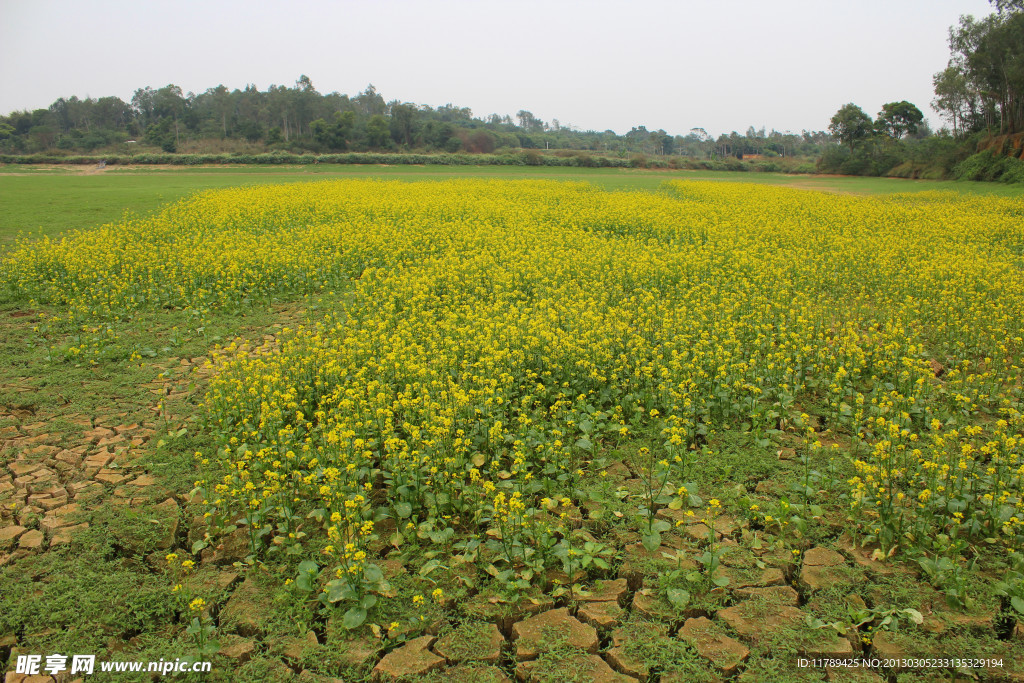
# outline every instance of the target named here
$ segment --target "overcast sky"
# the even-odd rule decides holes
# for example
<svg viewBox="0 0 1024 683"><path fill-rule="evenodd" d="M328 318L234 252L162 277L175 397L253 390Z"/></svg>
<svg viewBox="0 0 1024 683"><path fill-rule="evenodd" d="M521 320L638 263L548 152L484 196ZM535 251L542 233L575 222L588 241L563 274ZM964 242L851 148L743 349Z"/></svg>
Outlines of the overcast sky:
<svg viewBox="0 0 1024 683"><path fill-rule="evenodd" d="M947 65L947 32L961 14L986 15L992 11L987 0L515 0L238 1L202 0L0 0L0 113L46 107L59 97L115 95L128 102L137 87L175 84L192 93L222 84L230 89L294 84L301 74L308 74L318 91L355 95L371 82L386 100L470 107L476 116L530 110L539 118L585 129L625 131L638 124L680 135L699 125L715 135L752 126L796 131L825 129L838 107L853 101L874 117L884 102L908 99L924 111L935 128L942 124L930 106L932 75Z"/></svg>

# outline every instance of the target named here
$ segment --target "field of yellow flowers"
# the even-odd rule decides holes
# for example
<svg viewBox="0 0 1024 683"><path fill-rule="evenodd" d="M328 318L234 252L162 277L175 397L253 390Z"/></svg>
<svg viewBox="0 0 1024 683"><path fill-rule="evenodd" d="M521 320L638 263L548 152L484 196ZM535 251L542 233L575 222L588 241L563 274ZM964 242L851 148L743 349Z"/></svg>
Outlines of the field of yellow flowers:
<svg viewBox="0 0 1024 683"><path fill-rule="evenodd" d="M486 592L547 597L571 606L599 580L629 575L632 591L649 590L675 620L727 607L737 600L736 557L777 553L799 567L801 554L842 534L867 564L909 566L959 610L988 599L1004 621L1024 615L1024 414L1021 402L1024 329L1024 201L933 192L865 198L742 184L668 181L659 192L607 192L585 184L526 181L398 182L347 180L206 192L149 217L17 246L4 259L0 288L48 311L43 328L74 332L52 350L53 362L135 363L146 353L121 333L141 314L175 310L195 328L219 314L303 299L308 322L285 330L270 353L252 354L240 340L212 351L212 374L199 408L208 440L195 454L206 534L190 548L197 556L228 534L243 534L251 562L276 562L288 568L282 581L295 601L355 632L371 627L384 640L401 629L387 615L397 592L383 560L402 556L423 580L413 591L411 624ZM856 629L887 628L900 608L917 622L917 604L848 620ZM622 549L670 567L633 580ZM756 459L786 468L779 487L762 486Z"/></svg>

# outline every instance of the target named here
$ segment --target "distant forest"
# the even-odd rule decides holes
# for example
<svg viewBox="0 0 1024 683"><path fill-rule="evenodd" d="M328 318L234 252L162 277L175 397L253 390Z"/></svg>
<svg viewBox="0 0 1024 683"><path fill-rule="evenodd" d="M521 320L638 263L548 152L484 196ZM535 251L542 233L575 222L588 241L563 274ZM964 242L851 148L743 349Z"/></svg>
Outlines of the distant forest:
<svg viewBox="0 0 1024 683"><path fill-rule="evenodd" d="M990 0L996 11L980 20L966 15L949 30L950 58L947 67L933 76L934 108L950 126L933 133L917 105L904 101L886 103L874 118L851 101L838 110L825 130L796 133L754 128L713 137L700 127L679 135L635 125L628 133L584 131L554 119L548 122L523 109L512 115L475 116L469 108L448 104L439 107L385 99L371 84L355 96L338 93L321 94L304 74L292 86L272 85L262 92L253 84L241 90L218 85L199 94L183 92L177 85L138 88L129 102L110 96L97 99L61 98L46 108L0 116L0 162L34 163L68 159L87 164L100 156L118 163L246 163L432 163L540 163L554 165L603 165L831 173L1024 182L1024 0Z"/></svg>
<svg viewBox="0 0 1024 683"><path fill-rule="evenodd" d="M112 96L96 99L60 98L46 109L14 112L0 119L0 153L31 154L63 150L69 152L124 152L127 146L143 145L169 152L251 152L277 150L296 153L399 152L493 153L504 150L580 150L602 155L674 155L710 159L756 154L765 157L817 157L833 137L823 131L785 132L748 129L743 136L736 132L714 138L698 127L681 136L637 126L622 136L610 130L595 132L561 125L557 119L547 123L524 109L512 115L475 116L471 109L450 104L437 107L394 100L389 102L371 85L354 97L338 93L321 94L305 74L291 87L273 85L263 92L253 85L231 91L222 84L199 94L185 93L176 85L138 88L129 103Z"/></svg>

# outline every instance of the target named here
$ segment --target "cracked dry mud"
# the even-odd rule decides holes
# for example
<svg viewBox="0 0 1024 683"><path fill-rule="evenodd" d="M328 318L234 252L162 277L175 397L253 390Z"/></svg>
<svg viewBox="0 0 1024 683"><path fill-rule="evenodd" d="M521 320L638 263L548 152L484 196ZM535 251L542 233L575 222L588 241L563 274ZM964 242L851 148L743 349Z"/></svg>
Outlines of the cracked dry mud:
<svg viewBox="0 0 1024 683"><path fill-rule="evenodd" d="M626 681L687 680L669 667L653 668L638 654L637 644L675 641L688 644L715 677L751 680L752 658L765 655L757 647L781 632L803 626L809 616L820 616L817 594L840 585L854 592L865 577L914 576L900 566L879 561L843 535L824 546L805 548L798 560L774 550L748 548L746 523L723 515L713 523L715 542L730 550L715 576L729 579L725 587L710 590L707 602L679 611L666 602L659 587L658 574L670 568L699 569L697 559L713 530L665 508L657 516L679 526L652 552L633 533L610 534L580 511L575 521L618 549L621 562L603 580L588 580L587 591L570 600L539 595L512 606L477 596L448 608L449 625L477 624L481 645L468 654L452 634L439 633L439 627L389 650L372 638L324 635L338 630L332 623L285 642L266 631L268 616L274 608L264 577L255 570L242 573L230 566L248 552L244 536L237 532L202 551L199 570L186 580L196 591L216 597L220 666L239 667L261 656L274 660L274 676L307 681L329 680L302 667L329 648L345 665L361 668L377 681L415 680L436 673L452 681ZM75 544L76 533L89 528L90 511L104 503L144 511L161 536L149 567L158 572L164 552L188 547L202 535L202 520L186 491L173 490L141 465L141 458L163 434L184 424L201 389L185 390L190 381L200 388L209 371L204 358L173 358L162 364L168 374L147 384L154 403L144 406L111 400L106 409L88 415L70 405L48 414L33 407L28 377L16 378L0 388L18 401L0 408L0 442L4 456L0 479L0 566L16 567L24 558ZM840 659L864 655L899 657L911 654L912 641L881 631L868 646L860 638L823 630L799 646L799 656ZM923 627L933 633L968 629L992 631L996 614L956 615L935 606ZM833 669L817 671L828 680L894 680L895 671ZM979 672L981 680L1023 680L1024 675L1010 656L1004 669ZM629 469L616 462L607 472L628 488L633 481ZM275 346L276 336L266 333L250 352L269 353ZM17 634L0 634L1 651L11 654L17 649ZM392 559L380 562L391 576L406 570ZM543 656L552 641L563 648L557 661ZM5 683L25 683L29 678L8 672Z"/></svg>

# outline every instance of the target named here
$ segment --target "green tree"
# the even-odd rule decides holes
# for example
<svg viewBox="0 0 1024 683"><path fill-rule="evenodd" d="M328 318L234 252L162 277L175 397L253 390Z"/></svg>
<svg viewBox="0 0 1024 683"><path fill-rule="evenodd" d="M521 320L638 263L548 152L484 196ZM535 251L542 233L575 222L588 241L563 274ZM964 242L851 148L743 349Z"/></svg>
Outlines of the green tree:
<svg viewBox="0 0 1024 683"><path fill-rule="evenodd" d="M994 127L997 123L1001 132L1015 132L1024 127L1024 11L1006 11L977 20L970 16L961 16L959 26L950 29L951 66L963 74L971 89L980 94L985 125Z"/></svg>
<svg viewBox="0 0 1024 683"><path fill-rule="evenodd" d="M829 130L841 143L847 145L852 151L856 143L868 137L872 130L873 123L870 117L858 106L852 103L848 103L838 110L836 114L831 118Z"/></svg>
<svg viewBox="0 0 1024 683"><path fill-rule="evenodd" d="M157 121L170 119L174 129L174 140L176 146L179 142L179 123L186 110L188 103L183 94L181 88L172 83L154 92L152 101L153 113Z"/></svg>
<svg viewBox="0 0 1024 683"><path fill-rule="evenodd" d="M346 112L335 112L330 123L321 118L313 121L310 126L314 140L320 145L330 151L337 151L346 150L354 127L355 115L351 110Z"/></svg>
<svg viewBox="0 0 1024 683"><path fill-rule="evenodd" d="M154 121L154 101L156 93L150 86L136 90L132 97L131 104L142 126L147 126Z"/></svg>
<svg viewBox="0 0 1024 683"><path fill-rule="evenodd" d="M649 140L656 154L669 155L673 153L674 145L674 137L669 135L663 129L659 129L650 134Z"/></svg>
<svg viewBox="0 0 1024 683"><path fill-rule="evenodd" d="M976 126L977 113L980 108L977 95L971 89L967 79L963 72L952 65L941 72L936 73L933 77L933 86L936 96L932 103L933 108L952 124L954 137L958 137L964 132Z"/></svg>
<svg viewBox="0 0 1024 683"><path fill-rule="evenodd" d="M369 146L376 148L381 148L386 146L390 139L390 133L388 121L383 115L378 114L371 117L366 125L367 139Z"/></svg>
<svg viewBox="0 0 1024 683"><path fill-rule="evenodd" d="M382 96L378 94L374 85L369 83L366 89L351 100L353 106L355 110L359 115L367 117L384 114L386 110L386 105Z"/></svg>
<svg viewBox="0 0 1024 683"><path fill-rule="evenodd" d="M291 90L285 86L278 86L272 85L268 88L266 100L266 114L270 121L280 121L280 126L274 126L278 129L278 133L286 143L290 140L294 122L292 111L292 95Z"/></svg>
<svg viewBox="0 0 1024 683"><path fill-rule="evenodd" d="M525 110L520 110L516 115L520 128L529 133L538 133L543 131L545 127L544 122L536 117L532 112Z"/></svg>
<svg viewBox="0 0 1024 683"><path fill-rule="evenodd" d="M110 96L101 98L95 102L93 117L96 124L99 128L122 130L127 127L131 119L131 108L118 97Z"/></svg>
<svg viewBox="0 0 1024 683"><path fill-rule="evenodd" d="M263 136L263 130L261 125L255 120L247 119L240 122L236 128L237 133L243 138L248 141L254 143L260 140Z"/></svg>
<svg viewBox="0 0 1024 683"><path fill-rule="evenodd" d="M177 149L177 141L175 133L171 129L171 119L165 118L160 121L149 126L146 131L145 137L145 141L149 144L160 147L164 151L170 153L175 153Z"/></svg>
<svg viewBox="0 0 1024 683"><path fill-rule="evenodd" d="M308 76L302 75L296 82L295 86L288 94L288 98L293 117L296 136L301 137L304 129L308 134L310 130L310 122L316 117L317 105L323 99L316 90Z"/></svg>
<svg viewBox="0 0 1024 683"><path fill-rule="evenodd" d="M913 104L905 100L898 102L893 102L884 104L875 123L875 129L896 140L902 138L904 134L915 134L924 119L923 113Z"/></svg>
<svg viewBox="0 0 1024 683"><path fill-rule="evenodd" d="M420 131L421 140L426 146L438 149L445 149L448 142L455 134L455 127L451 124L446 122L432 121L427 121Z"/></svg>
<svg viewBox="0 0 1024 683"><path fill-rule="evenodd" d="M392 138L396 144L404 144L409 147L412 144L416 119L416 109L414 105L395 102L390 104L390 133Z"/></svg>
<svg viewBox="0 0 1024 683"><path fill-rule="evenodd" d="M214 113L220 120L222 135L228 137L228 120L229 114L233 113L233 105L231 95L225 86L221 84L215 88L207 90L207 95L212 99Z"/></svg>
<svg viewBox="0 0 1024 683"><path fill-rule="evenodd" d="M996 5L997 11L1001 14L1007 12L1020 11L1024 11L1024 0L990 0L990 4Z"/></svg>

